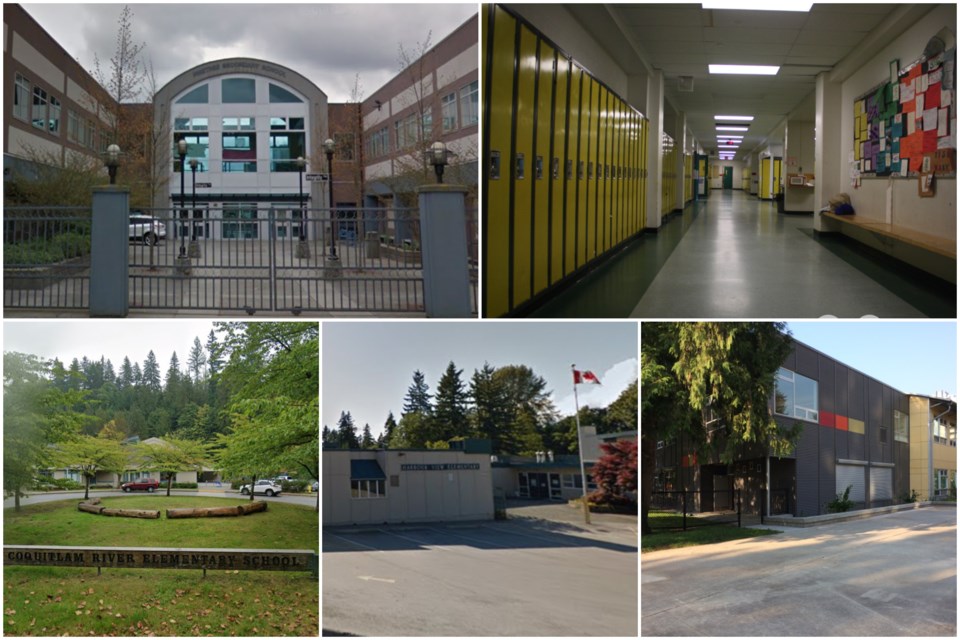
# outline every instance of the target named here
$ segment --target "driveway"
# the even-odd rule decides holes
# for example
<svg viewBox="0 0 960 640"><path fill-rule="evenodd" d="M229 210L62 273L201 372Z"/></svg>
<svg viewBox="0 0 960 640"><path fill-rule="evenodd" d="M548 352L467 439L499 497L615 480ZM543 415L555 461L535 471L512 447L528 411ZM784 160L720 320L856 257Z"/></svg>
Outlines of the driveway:
<svg viewBox="0 0 960 640"><path fill-rule="evenodd" d="M648 636L956 636L957 568L956 545L956 508L929 507L860 520L801 529L774 527L780 534L731 542L643 554L641 560L641 635Z"/></svg>

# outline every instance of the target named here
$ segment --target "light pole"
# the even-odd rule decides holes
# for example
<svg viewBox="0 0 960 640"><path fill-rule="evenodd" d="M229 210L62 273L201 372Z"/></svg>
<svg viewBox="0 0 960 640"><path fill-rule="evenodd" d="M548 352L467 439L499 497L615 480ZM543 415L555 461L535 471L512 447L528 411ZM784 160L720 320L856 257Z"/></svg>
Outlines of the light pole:
<svg viewBox="0 0 960 640"><path fill-rule="evenodd" d="M443 183L443 175L445 166L447 163L447 149L445 144L440 141L436 141L431 145L430 152L430 162L434 167L439 185Z"/></svg>
<svg viewBox="0 0 960 640"><path fill-rule="evenodd" d="M299 198L299 241L296 252L296 257L300 259L309 259L311 255L306 233L307 217L305 207L303 191L303 176L307 161L300 155L295 162L298 170Z"/></svg>
<svg viewBox="0 0 960 640"><path fill-rule="evenodd" d="M110 185L115 185L117 172L121 150L119 146L115 144L110 144L107 149L105 163L108 170L110 181Z"/></svg>
<svg viewBox="0 0 960 640"><path fill-rule="evenodd" d="M188 163L191 169L192 175L192 209L188 218L191 231L190 233L191 237L188 254L192 258L200 258L200 248L196 238L196 226L195 219L197 210L196 195L196 174L199 163L196 158L192 158Z"/></svg>
<svg viewBox="0 0 960 640"><path fill-rule="evenodd" d="M185 164L188 146L186 140L182 138L177 142L177 150L180 160L180 219L184 219L185 209L185 193L184 176L186 167ZM175 261L175 266L176 270L180 275L185 276L190 274L190 259L187 255L186 248L184 242L184 234L181 228L181 242L179 254ZM180 222L174 219L174 229Z"/></svg>
<svg viewBox="0 0 960 640"><path fill-rule="evenodd" d="M328 172L328 208L330 219L330 253L328 257L329 260L338 260L335 242L336 235L334 221L333 196L333 181L332 162L335 149L335 144L333 140L329 138L324 141L323 146L324 151L327 158Z"/></svg>

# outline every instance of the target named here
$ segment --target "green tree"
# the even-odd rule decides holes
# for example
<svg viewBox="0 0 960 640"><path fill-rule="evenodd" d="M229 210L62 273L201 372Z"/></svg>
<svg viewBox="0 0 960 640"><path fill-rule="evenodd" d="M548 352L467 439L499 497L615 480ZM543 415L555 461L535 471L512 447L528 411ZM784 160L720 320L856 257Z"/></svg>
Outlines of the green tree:
<svg viewBox="0 0 960 640"><path fill-rule="evenodd" d="M433 409L432 398L427 384L424 375L420 370L416 370L413 375L413 381L407 392L404 401L402 412L403 414L416 413L421 413L425 415L430 415Z"/></svg>
<svg viewBox="0 0 960 640"><path fill-rule="evenodd" d="M473 434L478 437L491 440L493 451L499 453L504 451L501 441L501 432L510 422L512 415L508 402L505 386L498 383L494 376L496 369L485 362L481 369L475 370L470 382L470 395L473 401L473 406L469 413Z"/></svg>
<svg viewBox="0 0 960 640"><path fill-rule="evenodd" d="M365 449L372 449L376 447L376 442L372 437L370 425L366 423L362 431L362 435L360 443L360 448Z"/></svg>
<svg viewBox="0 0 960 640"><path fill-rule="evenodd" d="M194 440L189 440L166 436L159 442L142 442L136 445L136 455L143 470L156 471L166 476L167 484L167 496L170 496L173 479L178 472L193 470L199 472L211 461L208 448L204 443Z"/></svg>
<svg viewBox="0 0 960 640"><path fill-rule="evenodd" d="M641 507L643 533L650 533L647 517L653 489L656 446L658 441L671 441L684 434L685 439L702 447L713 447L723 461L730 462L745 444L760 447L769 455L785 455L791 451L799 435L798 426L783 431L773 418L771 407L775 386L775 374L791 350L791 339L783 323L702 322L698 323L643 323L641 327L641 379L643 391L641 399ZM709 415L725 425L726 437L708 442L705 426Z"/></svg>
<svg viewBox="0 0 960 640"><path fill-rule="evenodd" d="M203 346L198 337L194 337L193 345L189 354L187 363L188 369L193 378L194 383L199 383L204 371L204 368L207 362L207 358Z"/></svg>
<svg viewBox="0 0 960 640"><path fill-rule="evenodd" d="M451 361L438 383L433 412L434 428L442 441L446 441L453 438L462 438L469 435L470 429L467 415L468 411L469 395L461 378L462 370L458 370Z"/></svg>
<svg viewBox="0 0 960 640"><path fill-rule="evenodd" d="M128 453L117 439L102 438L85 435L78 435L61 442L56 445L53 457L57 466L80 471L84 475L85 493L84 499L88 499L90 483L99 471L107 471L120 474L129 466Z"/></svg>
<svg viewBox="0 0 960 640"><path fill-rule="evenodd" d="M525 455L532 455L537 451L543 449L542 433L545 428L556 420L556 411L550 398L550 393L546 388L546 381L526 365L509 365L497 369L493 375L493 381L500 386L510 413L509 422L499 429L501 452Z"/></svg>
<svg viewBox="0 0 960 640"><path fill-rule="evenodd" d="M337 437L340 449L356 449L360 448L360 441L356 432L356 428L351 415L349 411L342 411L337 427Z"/></svg>
<svg viewBox="0 0 960 640"><path fill-rule="evenodd" d="M47 378L47 367L37 356L14 352L5 352L3 376L3 482L5 495L14 497L15 510L20 511L20 499L31 484L37 469L50 468L52 445L78 429L78 417L72 408L83 396L78 391L64 391L55 387Z"/></svg>
<svg viewBox="0 0 960 640"><path fill-rule="evenodd" d="M392 411L390 411L386 420L385 421L383 430L378 440L378 445L383 448L388 448L393 447L393 440L395 432L397 428L397 424Z"/></svg>
<svg viewBox="0 0 960 640"><path fill-rule="evenodd" d="M619 440L614 443L604 443L600 445L603 453L596 461L591 471L591 475L598 489L588 496L591 502L621 506L635 505L638 477L638 447L636 442L629 440Z"/></svg>
<svg viewBox="0 0 960 640"><path fill-rule="evenodd" d="M607 409L605 432L630 431L636 431L638 427L639 408L638 399L638 380L629 385Z"/></svg>
<svg viewBox="0 0 960 640"><path fill-rule="evenodd" d="M161 382L160 369L154 351L150 350L143 366L142 375L143 385L149 389L157 392L161 391Z"/></svg>
<svg viewBox="0 0 960 640"><path fill-rule="evenodd" d="M434 442L440 439L434 430L434 423L430 415L419 412L402 414L390 444L395 448L425 448L428 442Z"/></svg>

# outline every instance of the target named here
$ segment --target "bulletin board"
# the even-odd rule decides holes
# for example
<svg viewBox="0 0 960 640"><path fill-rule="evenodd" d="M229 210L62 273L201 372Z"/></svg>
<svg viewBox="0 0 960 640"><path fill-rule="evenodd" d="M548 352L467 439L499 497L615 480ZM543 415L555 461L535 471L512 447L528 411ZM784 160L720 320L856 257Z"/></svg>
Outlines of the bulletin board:
<svg viewBox="0 0 960 640"><path fill-rule="evenodd" d="M851 179L856 183L860 177L887 176L902 177L915 176L922 171L944 176L956 176L956 135L955 48L928 58L922 58L901 69L897 60L890 62L890 78L854 100L854 142L851 160Z"/></svg>

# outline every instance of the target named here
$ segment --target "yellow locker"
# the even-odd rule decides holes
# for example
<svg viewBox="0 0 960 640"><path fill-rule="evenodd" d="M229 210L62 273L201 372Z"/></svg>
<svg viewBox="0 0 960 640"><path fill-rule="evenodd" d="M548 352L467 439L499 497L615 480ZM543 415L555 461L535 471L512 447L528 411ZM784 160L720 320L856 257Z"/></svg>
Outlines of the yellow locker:
<svg viewBox="0 0 960 640"><path fill-rule="evenodd" d="M610 246L616 246L622 240L621 217L623 205L623 177L622 173L623 133L623 120L622 101L618 98L614 98L614 154L613 163L615 168L614 173L614 186L613 199L614 205L611 220L611 231Z"/></svg>
<svg viewBox="0 0 960 640"><path fill-rule="evenodd" d="M762 199L771 199L771 159L768 157L763 157L760 162L760 190L759 197Z"/></svg>
<svg viewBox="0 0 960 640"><path fill-rule="evenodd" d="M536 93L536 112L534 122L536 134L536 147L533 170L534 197L533 220L533 249L532 253L533 295L543 291L549 283L549 239L551 210L552 153L553 133L551 127L551 121L553 110L553 100L552 95L555 58L553 48L541 40L538 49L538 73Z"/></svg>
<svg viewBox="0 0 960 640"><path fill-rule="evenodd" d="M578 221L581 214L584 188L582 162L582 112L581 103L583 75L581 68L573 63L570 70L569 101L570 106L568 115L569 129L567 140L569 156L564 172L567 183L566 199L567 205L565 223L564 254L564 277L577 268L577 239Z"/></svg>
<svg viewBox="0 0 960 640"><path fill-rule="evenodd" d="M553 91L554 110L553 115L553 150L551 164L552 193L550 227L550 263L549 284L555 284L564 274L563 259L565 224L567 209L566 190L574 185L566 176L566 161L570 156L567 148L569 125L567 119L568 111L567 107L569 83L570 61L558 54L556 61L556 82Z"/></svg>
<svg viewBox="0 0 960 640"><path fill-rule="evenodd" d="M583 145L585 169L584 182L584 201L578 225L578 267L586 263L588 258L589 234L592 219L595 215L596 201L596 180L595 173L597 138L596 132L597 126L597 106L598 100L597 85L591 76L584 75L584 102L586 113L582 115L582 124L585 128L583 133L584 141Z"/></svg>
<svg viewBox="0 0 960 640"><path fill-rule="evenodd" d="M774 197L780 193L781 169L781 158L774 158L773 165L773 188L772 186Z"/></svg>
<svg viewBox="0 0 960 640"><path fill-rule="evenodd" d="M641 174L642 178L641 185L641 228L645 228L646 223L647 203L647 198L649 186L649 175L648 168L649 164L648 143L649 120L645 118L641 120L641 136L640 140L641 152Z"/></svg>
<svg viewBox="0 0 960 640"><path fill-rule="evenodd" d="M484 108L489 119L486 177L487 192L484 201L484 257L483 261L484 279L484 316L499 317L511 310L510 289L511 256L510 251L510 188L512 180L511 157L511 133L513 117L513 69L516 58L515 44L518 25L516 20L503 9L489 4L489 9L482 12L486 24L483 41L485 47L492 48L493 55L483 54L484 62L490 61L490 66L484 70L485 82L490 89L484 97Z"/></svg>
<svg viewBox="0 0 960 640"><path fill-rule="evenodd" d="M610 176L611 142L611 134L612 125L609 106L611 97L609 91L606 87L602 87L600 108L601 124L600 134L601 138L600 145L600 156L598 162L598 167L601 178L598 184L600 188L598 209L596 223L596 232L593 257L599 255L605 250L606 234L610 209L610 199L612 183Z"/></svg>
<svg viewBox="0 0 960 640"><path fill-rule="evenodd" d="M534 118L535 106L537 37L526 25L521 25L519 55L516 66L516 80L517 92L514 115L516 123L515 150L512 167L514 182L513 215L512 221L513 237L512 284L511 309L531 298L532 260L532 220L531 201L535 179L534 174Z"/></svg>

